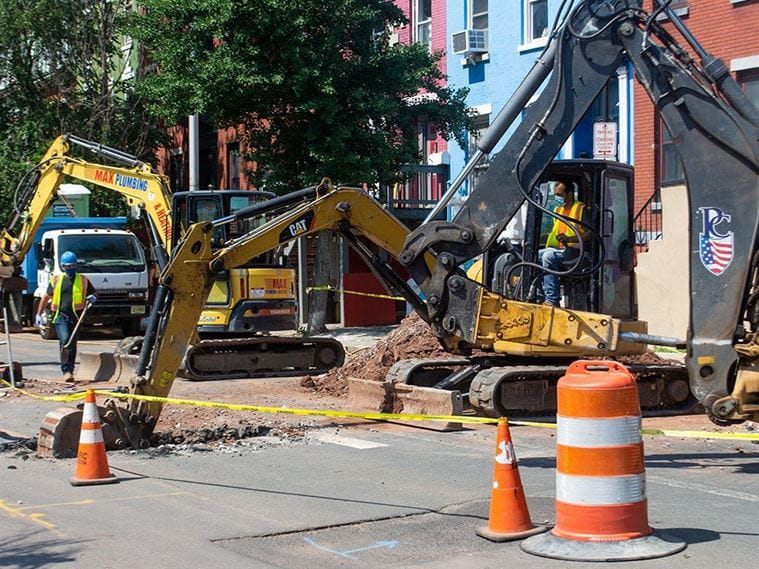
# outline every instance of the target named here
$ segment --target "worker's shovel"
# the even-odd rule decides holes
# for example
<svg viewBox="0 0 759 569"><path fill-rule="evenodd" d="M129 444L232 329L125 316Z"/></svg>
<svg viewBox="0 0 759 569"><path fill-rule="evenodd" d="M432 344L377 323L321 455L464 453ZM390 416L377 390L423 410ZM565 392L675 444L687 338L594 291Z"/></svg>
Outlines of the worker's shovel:
<svg viewBox="0 0 759 569"><path fill-rule="evenodd" d="M68 359L70 346L76 342L81 326L83 323L88 309L92 306L91 302L87 301L83 310L77 321L73 330L67 342L61 349L61 361L63 362Z"/></svg>

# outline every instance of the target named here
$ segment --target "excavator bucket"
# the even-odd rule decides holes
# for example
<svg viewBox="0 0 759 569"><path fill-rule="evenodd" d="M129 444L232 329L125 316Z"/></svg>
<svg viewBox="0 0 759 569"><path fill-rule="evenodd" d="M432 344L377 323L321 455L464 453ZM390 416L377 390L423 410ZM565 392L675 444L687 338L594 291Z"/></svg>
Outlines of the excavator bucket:
<svg viewBox="0 0 759 569"><path fill-rule="evenodd" d="M84 382L93 382L126 383L134 372L139 356L128 354L115 354L111 352L81 352L79 356L80 360L80 364L77 373L77 380Z"/></svg>
<svg viewBox="0 0 759 569"><path fill-rule="evenodd" d="M81 406L60 407L50 412L44 417L38 434L37 449L37 455L42 457L61 458L72 458L77 456L83 411ZM123 443L106 421L102 421L102 431L106 448L110 450L124 447ZM98 406L100 418L106 417L107 409Z"/></svg>

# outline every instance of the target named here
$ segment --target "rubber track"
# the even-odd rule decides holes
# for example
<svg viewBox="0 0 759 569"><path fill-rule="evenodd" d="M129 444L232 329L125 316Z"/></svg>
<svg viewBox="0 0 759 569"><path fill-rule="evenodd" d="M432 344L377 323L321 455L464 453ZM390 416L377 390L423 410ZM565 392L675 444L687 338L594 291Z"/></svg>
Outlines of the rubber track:
<svg viewBox="0 0 759 569"><path fill-rule="evenodd" d="M213 380L292 376L323 373L334 367L339 367L344 363L345 352L341 343L331 338L311 338L263 336L235 339L203 340L187 351L180 375L186 379L198 381ZM334 360L328 363L319 360L317 355L327 349L334 354ZM213 363L205 362L201 370L194 358L208 355L213 358Z"/></svg>
<svg viewBox="0 0 759 569"><path fill-rule="evenodd" d="M564 375L567 366L512 365L490 367L479 372L471 382L469 398L477 413L492 417L507 416L550 416L556 414L555 404L549 408L534 405L529 408L504 408L499 390L510 387L518 388L520 382L526 383L532 380L549 381L549 385L546 391L555 390L559 379ZM658 379L665 377L665 382L681 380L688 381L687 369L683 366L633 364L625 366L635 375L639 386L655 384ZM665 397L660 397L654 406L642 404L641 408L644 416L658 416L675 415L693 412L698 404L691 394L685 402L677 404L667 401ZM407 378L395 377L396 382L415 384L413 376ZM417 373L423 373L423 366L410 366ZM430 359L431 367L437 367L440 363Z"/></svg>

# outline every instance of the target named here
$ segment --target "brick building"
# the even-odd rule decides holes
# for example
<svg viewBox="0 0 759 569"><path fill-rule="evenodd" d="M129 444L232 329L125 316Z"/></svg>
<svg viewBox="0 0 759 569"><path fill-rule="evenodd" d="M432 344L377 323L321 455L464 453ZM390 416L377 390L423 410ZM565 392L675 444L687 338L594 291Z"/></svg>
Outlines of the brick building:
<svg viewBox="0 0 759 569"><path fill-rule="evenodd" d="M759 2L752 0L675 0L672 5L694 35L707 51L723 59L758 107L759 105ZM640 212L653 197L654 212L658 207L661 188L682 185L685 181L681 165L666 131L644 89L637 82L634 87L634 124L635 138L634 161L636 169L636 190L635 211ZM688 45L672 27L664 24L683 46ZM653 0L646 0L645 7L651 9Z"/></svg>
<svg viewBox="0 0 759 569"><path fill-rule="evenodd" d="M250 170L255 169L255 163L243 161L242 154L247 151L238 128L214 129L200 118L199 151L199 189L253 189L244 173L246 169ZM170 178L172 191L180 191L189 189L189 143L188 128L185 120L184 124L174 125L167 130L170 142L169 147L161 147L157 153L159 170Z"/></svg>

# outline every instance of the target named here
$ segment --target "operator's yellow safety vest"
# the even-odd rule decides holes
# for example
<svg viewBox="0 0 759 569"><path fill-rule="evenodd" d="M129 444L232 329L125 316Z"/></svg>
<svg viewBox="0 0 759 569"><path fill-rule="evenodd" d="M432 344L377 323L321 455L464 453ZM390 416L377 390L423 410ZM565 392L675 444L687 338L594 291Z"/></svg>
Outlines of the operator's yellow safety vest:
<svg viewBox="0 0 759 569"><path fill-rule="evenodd" d="M562 233L569 237L574 237L576 234L572 228L560 219L554 217L553 226L546 242L546 247L560 248L560 244L556 236ZM581 221L585 204L576 200L570 207L564 206L556 206L554 209L555 212L571 219Z"/></svg>
<svg viewBox="0 0 759 569"><path fill-rule="evenodd" d="M84 308L86 292L88 287L88 278L80 273L76 273L72 288L72 307L77 318L79 313ZM59 313L63 279L64 275L51 275L53 290L53 296L51 310L54 315L52 320L56 319Z"/></svg>

